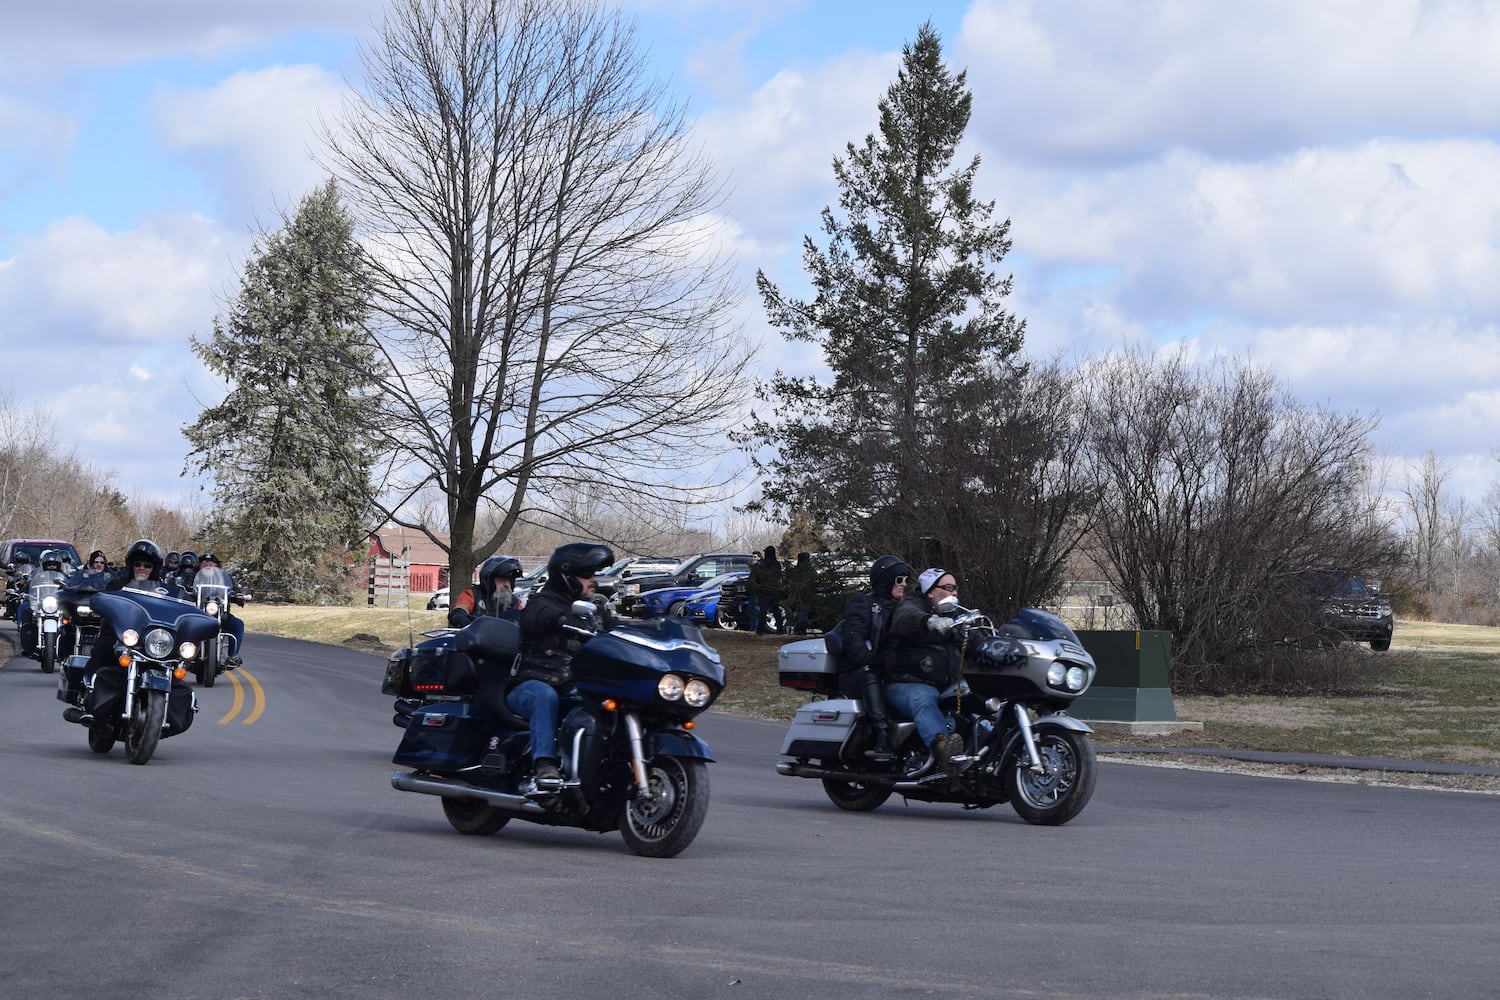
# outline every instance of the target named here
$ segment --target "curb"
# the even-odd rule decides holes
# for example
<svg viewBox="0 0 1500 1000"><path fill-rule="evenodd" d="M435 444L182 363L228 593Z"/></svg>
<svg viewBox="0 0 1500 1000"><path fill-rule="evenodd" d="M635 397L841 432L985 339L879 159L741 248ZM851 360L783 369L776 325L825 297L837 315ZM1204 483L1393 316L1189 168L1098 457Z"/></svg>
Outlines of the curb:
<svg viewBox="0 0 1500 1000"><path fill-rule="evenodd" d="M1334 755L1313 755L1278 752L1189 747L1155 747L1102 746L1097 748L1099 754L1172 755L1215 757L1255 763L1290 765L1335 769L1435 775L1456 775L1500 777L1500 768L1387 758L1350 757Z"/></svg>

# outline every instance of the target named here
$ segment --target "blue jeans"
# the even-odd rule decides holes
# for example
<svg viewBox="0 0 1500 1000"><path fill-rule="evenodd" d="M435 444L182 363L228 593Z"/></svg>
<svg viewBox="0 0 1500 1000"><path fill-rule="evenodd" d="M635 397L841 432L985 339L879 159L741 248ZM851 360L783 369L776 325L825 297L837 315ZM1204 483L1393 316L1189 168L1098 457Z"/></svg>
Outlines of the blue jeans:
<svg viewBox="0 0 1500 1000"><path fill-rule="evenodd" d="M900 714L912 719L916 724L919 735L925 744L930 747L937 736L948 733L947 720L939 706L939 691L931 685L921 683L900 682L887 684L885 689L888 705Z"/></svg>
<svg viewBox="0 0 1500 1000"><path fill-rule="evenodd" d="M506 692L506 702L512 711L528 718L533 763L542 758L558 761L556 742L560 699L557 690L550 685L536 679L527 679Z"/></svg>

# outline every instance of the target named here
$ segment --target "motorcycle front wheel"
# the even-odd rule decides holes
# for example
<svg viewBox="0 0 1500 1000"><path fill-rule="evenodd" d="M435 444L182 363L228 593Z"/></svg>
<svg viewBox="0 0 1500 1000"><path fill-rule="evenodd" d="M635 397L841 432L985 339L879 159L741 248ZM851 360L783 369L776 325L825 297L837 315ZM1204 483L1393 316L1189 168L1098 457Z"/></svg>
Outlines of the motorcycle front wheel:
<svg viewBox="0 0 1500 1000"><path fill-rule="evenodd" d="M478 799L443 797L442 806L446 818L454 829L466 835L487 836L495 834L509 822L510 816Z"/></svg>
<svg viewBox="0 0 1500 1000"><path fill-rule="evenodd" d="M159 742L166 710L166 692L155 690L139 692L132 708L132 716L126 728L125 739L127 758L132 764L142 765L149 761Z"/></svg>
<svg viewBox="0 0 1500 1000"><path fill-rule="evenodd" d="M203 644L202 653L196 668L196 678L200 687L214 687L217 670L217 640Z"/></svg>
<svg viewBox="0 0 1500 1000"><path fill-rule="evenodd" d="M1097 774L1096 754L1087 734L1068 730L1047 730L1036 734L1037 747L1044 767L1042 772L1033 771L1024 747L1019 747L1005 767L1006 792L1014 809L1028 824L1060 826L1078 815L1092 797Z"/></svg>
<svg viewBox="0 0 1500 1000"><path fill-rule="evenodd" d="M50 633L44 636L41 647L40 663L42 672L50 674L54 672L56 664L58 644L58 634Z"/></svg>
<svg viewBox="0 0 1500 1000"><path fill-rule="evenodd" d="M706 764L700 760L661 755L647 763L648 787L626 803L621 813L619 828L625 843L634 854L647 857L673 857L689 846L699 831L706 816L709 798L709 784Z"/></svg>

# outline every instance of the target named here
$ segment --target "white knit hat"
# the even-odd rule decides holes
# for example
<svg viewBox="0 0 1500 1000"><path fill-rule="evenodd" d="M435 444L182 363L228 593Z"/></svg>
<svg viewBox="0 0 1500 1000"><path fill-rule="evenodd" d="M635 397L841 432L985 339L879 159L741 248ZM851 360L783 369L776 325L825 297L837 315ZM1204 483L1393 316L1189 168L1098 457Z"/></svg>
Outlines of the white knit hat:
<svg viewBox="0 0 1500 1000"><path fill-rule="evenodd" d="M945 569L933 567L925 570L918 576L918 584L919 592L925 596L947 572Z"/></svg>

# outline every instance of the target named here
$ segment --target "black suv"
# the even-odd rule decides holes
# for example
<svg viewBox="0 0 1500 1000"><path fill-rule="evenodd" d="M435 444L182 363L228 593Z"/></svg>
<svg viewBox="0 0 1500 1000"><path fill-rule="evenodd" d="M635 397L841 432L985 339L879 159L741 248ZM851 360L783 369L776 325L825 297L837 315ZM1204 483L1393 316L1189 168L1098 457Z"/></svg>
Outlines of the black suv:
<svg viewBox="0 0 1500 1000"><path fill-rule="evenodd" d="M1390 648L1394 625L1392 607L1389 601L1379 593L1378 586L1369 585L1355 574L1318 573L1316 577L1319 585L1320 609L1324 629L1342 639L1368 643L1373 651L1385 651Z"/></svg>
<svg viewBox="0 0 1500 1000"><path fill-rule="evenodd" d="M679 563L670 573L633 577L618 584L614 594L616 608L619 614L636 617L648 617L649 613L641 608L640 593L668 587L684 587L695 586L726 573L749 570L752 562L751 553L716 553L691 556Z"/></svg>

